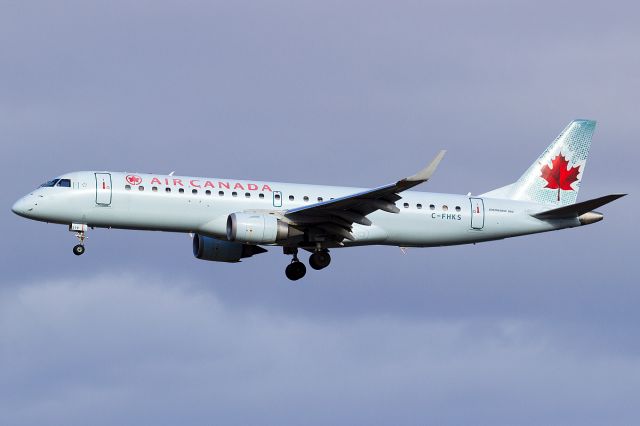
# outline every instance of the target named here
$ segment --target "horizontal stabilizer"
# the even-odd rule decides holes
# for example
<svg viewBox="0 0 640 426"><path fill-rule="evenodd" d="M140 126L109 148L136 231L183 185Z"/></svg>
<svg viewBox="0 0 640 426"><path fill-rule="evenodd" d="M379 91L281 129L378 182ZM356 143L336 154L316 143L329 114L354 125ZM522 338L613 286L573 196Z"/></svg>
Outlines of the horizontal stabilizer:
<svg viewBox="0 0 640 426"><path fill-rule="evenodd" d="M601 197L574 204L569 205L539 213L532 215L534 217L541 219L557 219L577 217L596 209L628 194L612 194Z"/></svg>

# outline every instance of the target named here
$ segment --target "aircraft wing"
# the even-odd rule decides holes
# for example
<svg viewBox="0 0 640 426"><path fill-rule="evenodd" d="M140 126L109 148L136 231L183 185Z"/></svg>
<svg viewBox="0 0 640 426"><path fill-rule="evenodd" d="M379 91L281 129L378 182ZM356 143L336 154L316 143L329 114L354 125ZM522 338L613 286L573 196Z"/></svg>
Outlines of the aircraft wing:
<svg viewBox="0 0 640 426"><path fill-rule="evenodd" d="M441 150L429 164L417 173L394 183L346 196L286 211L284 215L298 226L309 228L316 228L331 237L336 237L339 241L343 239L354 240L352 233L352 224L356 223L367 226L372 224L366 216L374 211L381 210L391 213L396 213L400 211L394 203L403 197L398 194L429 180L447 151Z"/></svg>

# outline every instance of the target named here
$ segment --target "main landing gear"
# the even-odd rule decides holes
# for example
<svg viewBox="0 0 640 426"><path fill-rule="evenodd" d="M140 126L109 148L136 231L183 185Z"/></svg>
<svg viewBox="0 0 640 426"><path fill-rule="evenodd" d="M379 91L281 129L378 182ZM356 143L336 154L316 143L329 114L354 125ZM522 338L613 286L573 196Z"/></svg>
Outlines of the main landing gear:
<svg viewBox="0 0 640 426"><path fill-rule="evenodd" d="M293 281L296 281L304 277L306 273L306 266L298 259L297 254L298 251L297 248L293 250L293 258L290 264L286 267L285 272L287 278Z"/></svg>
<svg viewBox="0 0 640 426"><path fill-rule="evenodd" d="M295 259L286 267L285 272L286 275L289 280L296 281L304 277L306 273L306 267L303 263L296 259Z"/></svg>
<svg viewBox="0 0 640 426"><path fill-rule="evenodd" d="M288 248L284 247L284 253L293 255L293 258L290 264L286 267L285 272L287 278L293 281L296 281L304 277L306 273L306 266L298 258L298 248ZM331 263L331 258L327 249L318 249L312 253L309 259L309 263L312 268L316 270L320 270L325 268Z"/></svg>
<svg viewBox="0 0 640 426"><path fill-rule="evenodd" d="M309 259L309 263L312 268L316 270L320 270L325 268L331 263L331 258L328 250L324 249L313 252Z"/></svg>
<svg viewBox="0 0 640 426"><path fill-rule="evenodd" d="M77 257L85 253L85 248L84 243L87 238L86 233L87 229L87 225L81 224L72 224L69 226L69 230L75 233L76 238L78 239L79 243L73 247L73 252Z"/></svg>

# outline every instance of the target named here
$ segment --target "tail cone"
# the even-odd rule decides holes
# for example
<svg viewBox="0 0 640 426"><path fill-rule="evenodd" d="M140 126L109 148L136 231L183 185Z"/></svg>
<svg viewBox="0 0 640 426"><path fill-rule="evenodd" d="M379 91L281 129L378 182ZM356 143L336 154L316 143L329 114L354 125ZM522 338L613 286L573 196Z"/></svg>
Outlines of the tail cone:
<svg viewBox="0 0 640 426"><path fill-rule="evenodd" d="M582 214L578 217L579 221L580 221L581 225L586 225L598 222L602 220L603 220L603 214L593 211Z"/></svg>

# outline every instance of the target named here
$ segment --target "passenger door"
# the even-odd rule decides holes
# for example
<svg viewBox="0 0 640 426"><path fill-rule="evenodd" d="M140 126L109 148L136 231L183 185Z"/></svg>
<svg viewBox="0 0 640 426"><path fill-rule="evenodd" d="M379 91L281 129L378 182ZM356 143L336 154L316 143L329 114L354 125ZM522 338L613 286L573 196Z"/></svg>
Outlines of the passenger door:
<svg viewBox="0 0 640 426"><path fill-rule="evenodd" d="M484 221L485 217L484 212L484 204L482 198L470 198L471 208L471 228L479 230L484 227Z"/></svg>
<svg viewBox="0 0 640 426"><path fill-rule="evenodd" d="M96 185L96 204L100 206L110 206L112 199L112 182L110 173L95 173Z"/></svg>

